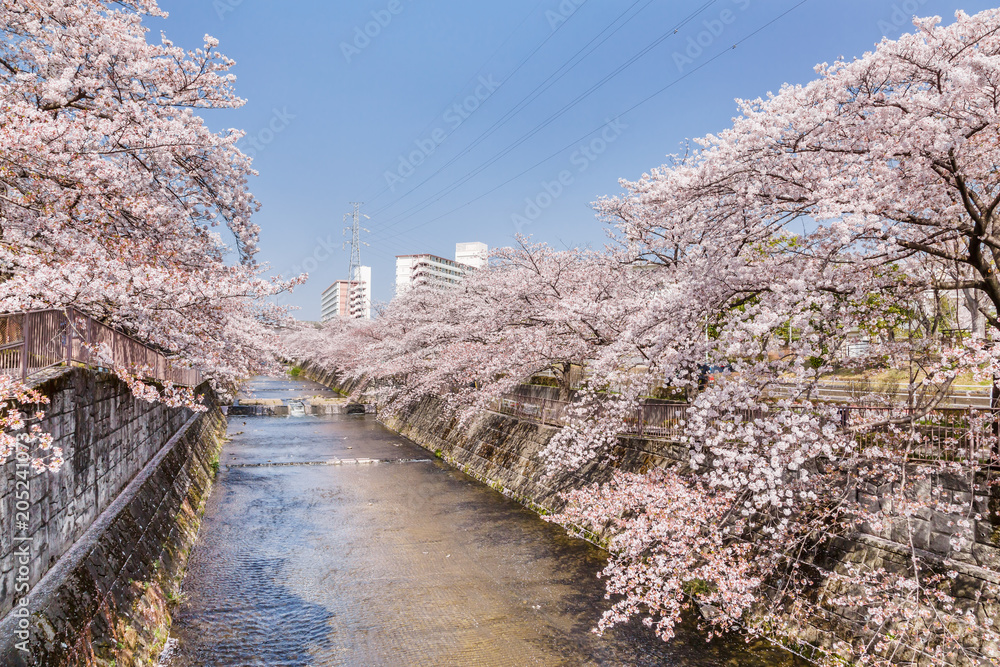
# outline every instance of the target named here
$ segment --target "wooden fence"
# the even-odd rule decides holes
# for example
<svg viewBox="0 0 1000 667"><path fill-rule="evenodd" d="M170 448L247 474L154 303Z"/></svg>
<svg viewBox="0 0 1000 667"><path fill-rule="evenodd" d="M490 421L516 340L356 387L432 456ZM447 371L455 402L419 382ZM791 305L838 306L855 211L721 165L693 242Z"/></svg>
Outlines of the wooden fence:
<svg viewBox="0 0 1000 667"><path fill-rule="evenodd" d="M75 364L97 369L124 368L147 379L187 386L198 386L203 380L200 370L174 363L164 354L117 330L72 309L60 310L42 310L0 315L0 373L25 380L51 367Z"/></svg>

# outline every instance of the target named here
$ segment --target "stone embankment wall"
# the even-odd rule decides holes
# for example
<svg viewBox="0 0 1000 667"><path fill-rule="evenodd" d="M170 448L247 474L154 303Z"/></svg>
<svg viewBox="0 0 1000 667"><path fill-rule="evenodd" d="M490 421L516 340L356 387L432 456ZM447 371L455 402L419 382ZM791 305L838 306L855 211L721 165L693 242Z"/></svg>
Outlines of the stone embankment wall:
<svg viewBox="0 0 1000 667"><path fill-rule="evenodd" d="M540 454L558 428L494 413L481 414L464 428L446 414L441 403L428 397L404 415L381 417L384 424L474 477L540 513L558 511L563 505L559 493L608 480L614 469L637 472L656 466L684 465L688 455L684 446L664 441L621 437L612 457L613 464L597 465L553 479L546 477ZM830 545L825 552L816 555L816 563L827 569L844 572L849 563L885 567L891 571L904 571L909 565L910 544L942 571L957 571L948 592L957 598L957 613L948 612L950 629L975 651L1000 657L1000 647L981 645L962 616L967 612L980 619L1000 619L995 592L1000 584L1000 486L997 472L982 471L971 477L949 474L935 474L918 483L919 496L964 506L982 518L973 521L974 539L955 552L950 540L960 529L960 521L969 517L926 510L911 518L908 531L899 524ZM816 649L843 656L851 655L850 644L864 634L862 610L826 607L818 608L809 623L783 629L791 645L806 652ZM857 500L872 505L885 501L885 488L857 488ZM306 366L305 376L338 389L335 375ZM898 647L895 656L900 663L925 663L926 659ZM555 389L532 386L520 390L537 398L555 398ZM842 592L820 585L816 599ZM957 665L979 663L962 657L960 650L951 662ZM927 646L933 646L937 640L928 637Z"/></svg>
<svg viewBox="0 0 1000 667"><path fill-rule="evenodd" d="M615 469L634 471L682 463L687 459L686 449L680 445L660 440L622 437L613 453L614 466L594 464L584 469L552 478L546 476L541 452L559 428L490 412L480 415L462 429L445 411L442 404L427 397L405 414L393 417L379 416L383 424L444 459L456 467L538 511L555 512L564 506L560 493L607 480ZM306 364L302 372L306 377L348 394L354 388L341 385L334 374ZM558 388L524 385L518 391L536 398L558 399Z"/></svg>
<svg viewBox="0 0 1000 667"><path fill-rule="evenodd" d="M461 470L537 511L548 513L560 510L564 505L560 493L609 480L614 469L637 471L681 463L686 450L669 442L622 437L613 453L614 465L592 464L585 468L553 477L547 476L541 453L558 428L491 412L481 414L463 429L456 420L444 415L443 405L429 398L422 401L408 414L381 419L386 426L438 455Z"/></svg>
<svg viewBox="0 0 1000 667"><path fill-rule="evenodd" d="M13 459L3 466L0 494L0 665L114 665L151 664L166 640L169 623L169 602L175 600L187 553L193 543L215 471L227 423L210 390L204 388L211 409L203 413L139 401L117 378L80 369L68 369L35 387L51 399L41 426L64 451L65 466L57 472L32 473L27 480L18 480ZM16 500L26 487L29 497L27 528L15 521Z"/></svg>

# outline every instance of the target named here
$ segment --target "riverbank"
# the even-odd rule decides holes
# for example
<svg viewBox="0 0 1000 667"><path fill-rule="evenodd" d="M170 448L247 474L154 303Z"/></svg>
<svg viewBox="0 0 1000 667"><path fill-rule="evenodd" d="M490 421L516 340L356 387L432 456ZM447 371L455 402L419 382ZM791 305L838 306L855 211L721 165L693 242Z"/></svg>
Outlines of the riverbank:
<svg viewBox="0 0 1000 667"><path fill-rule="evenodd" d="M603 565L604 553L450 466L377 422L372 415L345 415L289 417L231 417L217 481L183 587L185 599L176 616L173 636L180 641L170 667L269 665L582 665L617 664L689 667L780 665L781 655L762 646L747 647L740 638L707 644L695 624L684 625L677 642L664 644L639 622L599 637L590 632L603 610L603 586L596 576Z"/></svg>
<svg viewBox="0 0 1000 667"><path fill-rule="evenodd" d="M125 384L111 376L77 368L62 370L35 388L51 399L40 425L63 451L67 463L57 472L34 472L25 479L17 474L15 461L7 462L0 485L3 501L3 577L0 584L5 615L0 624L0 663L9 667L115 666L150 664L164 647L181 574L198 530L205 499L209 494L226 421L210 387L201 387L209 409L202 414L135 399ZM7 540L14 532L14 498L19 490L28 490L27 525L16 524L26 539Z"/></svg>
<svg viewBox="0 0 1000 667"><path fill-rule="evenodd" d="M992 655L1000 648L977 641L974 618L1000 614L1000 609L992 592L1000 581L1000 485L995 483L996 471L984 470L973 478L936 471L918 489L923 501L936 497L950 497L979 513L974 540L966 540L958 550L952 548L953 537L965 516L960 512L927 511L909 518L906 530L890 523L831 541L811 556L823 570L843 574L859 564L875 564L891 571L907 569L912 547L943 572L954 572L949 591L956 602L921 606L921 613L947 618L945 637L940 629L924 646L948 641L954 665L978 664L963 658L963 648ZM546 514L563 508L559 493L607 481L615 470L630 472L687 464L687 448L671 441L622 436L606 460L552 479L548 477L540 454L558 427L493 412L483 412L461 427L441 402L429 396L402 414L380 416L387 426L442 457L452 465L538 513ZM837 582L818 577L810 598L811 609L806 621L792 621L777 613L766 617L769 635L797 653L849 662L856 646L872 639L865 606L850 607L832 601L844 594ZM865 486L846 490L864 503L883 503L893 489ZM924 664L911 647L903 646L888 650L897 662ZM306 364L303 372L326 384L338 385L335 375ZM541 392L545 387L525 387L524 391ZM582 534L598 544L602 536ZM883 635L892 647L890 631Z"/></svg>

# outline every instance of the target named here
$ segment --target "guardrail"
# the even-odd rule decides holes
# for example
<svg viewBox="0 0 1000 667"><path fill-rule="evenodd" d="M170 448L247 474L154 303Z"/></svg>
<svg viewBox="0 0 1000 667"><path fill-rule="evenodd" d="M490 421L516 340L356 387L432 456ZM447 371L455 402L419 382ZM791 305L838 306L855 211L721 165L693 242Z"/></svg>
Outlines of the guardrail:
<svg viewBox="0 0 1000 667"><path fill-rule="evenodd" d="M649 437L673 439L683 436L686 413L689 405L677 403L647 403L638 407L625 421L623 433ZM557 426L565 425L567 408L573 403L566 401L511 394L499 399L496 408L497 412L524 419Z"/></svg>
<svg viewBox="0 0 1000 667"><path fill-rule="evenodd" d="M844 403L849 405L860 401L865 397L871 395L883 396L902 403L906 402L908 393L905 385L898 386L874 383L869 381L846 380L823 380L813 387L812 396L814 400ZM953 385L942 402L942 407L953 408L968 408L988 409L991 405L990 387L978 385ZM775 384L771 389L771 396L775 398L789 398L795 396L799 391L792 385Z"/></svg>
<svg viewBox="0 0 1000 667"><path fill-rule="evenodd" d="M561 426L565 424L565 411L571 403L567 401L516 395L511 394L501 397L497 402L496 411L508 415L541 423Z"/></svg>
<svg viewBox="0 0 1000 667"><path fill-rule="evenodd" d="M909 446L909 459L933 461L977 461L990 462L1000 454L1000 410L987 408L938 408L927 414L912 413L905 407L845 406L837 410L841 428L857 429L858 441L867 446L885 446L895 449L899 446L893 444L896 436L890 438L890 431L905 432L909 430L911 422L914 436ZM884 424L893 420L893 425Z"/></svg>
<svg viewBox="0 0 1000 667"><path fill-rule="evenodd" d="M60 310L40 310L0 315L0 374L12 376L25 380L53 366L77 364L97 369L106 369L111 365L129 370L148 379L192 387L201 384L203 377L198 369L173 365L166 355L117 330L73 309ZM109 355L110 359L98 356L99 350Z"/></svg>
<svg viewBox="0 0 1000 667"><path fill-rule="evenodd" d="M1000 454L1000 409L944 408L925 414L916 413L912 419L914 436L909 447L908 459L914 461L959 461L993 463ZM883 446L893 449L899 449L898 433L909 431L911 418L907 408L843 406L835 408L835 418L841 428L857 430L857 440L865 446ZM688 404L676 403L645 403L624 419L622 434L677 441L684 435ZM496 411L519 418L557 426L564 426L570 402L512 394L502 397L496 404ZM745 413L742 419L754 419L763 413Z"/></svg>

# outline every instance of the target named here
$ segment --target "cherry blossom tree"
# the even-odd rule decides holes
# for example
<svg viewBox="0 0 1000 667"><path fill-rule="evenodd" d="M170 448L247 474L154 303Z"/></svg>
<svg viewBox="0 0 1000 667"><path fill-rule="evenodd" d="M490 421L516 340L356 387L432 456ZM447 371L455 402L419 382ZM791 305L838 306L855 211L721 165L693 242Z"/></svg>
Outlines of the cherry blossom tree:
<svg viewBox="0 0 1000 667"><path fill-rule="evenodd" d="M163 37L157 43L148 41L144 18L165 16L154 0L125 0L121 2L46 0L19 2L4 0L0 10L0 312L73 307L168 353L174 363L201 368L219 388L271 367L277 339L268 327L284 320L282 310L266 305L265 298L290 288L293 283L264 278L265 267L255 261L259 228L250 220L259 205L249 191L250 160L235 147L240 131L213 133L196 113L201 109L233 109L244 103L233 91L232 61L217 52L217 40L206 35L203 47L187 52ZM158 389L142 381L143 369L118 369L145 398L176 400L179 388ZM196 408L192 393L180 401Z"/></svg>
<svg viewBox="0 0 1000 667"><path fill-rule="evenodd" d="M883 42L859 59L820 65L816 81L740 104L742 114L730 128L695 142L697 148L623 186L624 194L597 202L598 213L610 223L613 245L604 252L558 251L526 243L497 253L489 268L471 275L457 291L414 290L391 303L377 322L337 330L324 345L321 331L294 353L309 360L328 350L335 369L357 379L388 409L405 409L424 396L436 395L464 415L476 414L539 369L586 363L587 382L544 454L552 472L609 461L652 386L689 398L682 426L687 458L667 468L619 474L604 486L573 490L553 520L604 543L611 553L604 573L613 606L597 624L600 631L638 616L668 639L685 609L697 609L714 632L736 628L780 638L809 623L823 623L846 641L833 649L860 664L998 664L1000 636L981 611L998 605L998 587L983 585L970 602L959 563L974 560L969 545L987 520L975 501L927 492L938 475L957 477L981 493L984 467L997 462L993 416L969 413L950 423L938 409L960 374L991 380L1000 365L985 335L942 336L946 321L956 317L960 294L994 330L1000 327L999 244L993 237L1000 187L996 96L1000 64L1000 10L991 10L944 25L938 18L915 20L915 33ZM907 382L886 392L862 391L851 405L820 399L823 379L836 370L873 367L906 370ZM889 544L904 557L896 565L827 557L845 544ZM950 550L932 557L915 527L930 517L949 524ZM848 342L861 336L867 349L848 355Z"/></svg>
<svg viewBox="0 0 1000 667"><path fill-rule="evenodd" d="M682 597L715 607L712 623L753 628L758 617L742 602L750 590L775 611L768 620L858 611L856 659L871 662L901 660L996 662L997 633L986 624L962 625L948 580L957 572L923 558L915 547L912 526L921 513L964 514L951 539L954 559L971 537L976 508L922 497L917 488L940 469L967 477L973 488L976 470L992 451L970 452L960 464L917 465L909 461L927 443L918 422L937 406L960 371L994 376L996 357L973 339L953 347L935 337L927 316L942 290L975 290L987 297L978 312L997 328L996 255L991 247L998 190L995 103L1000 12L992 10L942 26L939 19L917 20L915 34L884 42L860 59L818 67L819 79L805 86L788 86L765 100L741 102L743 114L730 129L697 142L700 149L624 184L627 193L598 204L634 257L660 266L677 292L660 293L637 323L650 337L651 366L665 377L689 383L695 363L727 363L734 372L697 394L688 415L691 474L683 478L687 493L656 493L664 485L656 475L627 478L596 492L571 495L571 508L559 520L602 530L622 519L622 498L639 498L611 542L682 539L694 529L674 518L690 506L689 495L701 493L714 522L721 503L731 520L723 540L704 515L688 514L705 528L683 551L617 549L609 565L610 591L625 594L610 622L642 613L666 635ZM817 400L815 389L853 329L866 332L873 344L855 364L889 363L911 367L909 386L876 418L855 420L856 412ZM823 568L813 557L825 543L862 534L891 539L909 549L909 565L896 572L879 567ZM556 459L578 463L597 427L591 419L555 444ZM743 561L729 567L733 577L705 577L701 566L724 552ZM839 582L844 593L809 605L806 591L816 581ZM594 364L613 383L621 361L613 358ZM887 489L880 503L866 504L858 488ZM725 550L743 540L753 544L745 553ZM704 583L702 595L677 592ZM996 589L981 594L996 603ZM699 323L707 334L693 336Z"/></svg>
<svg viewBox="0 0 1000 667"><path fill-rule="evenodd" d="M37 472L47 469L58 470L63 462L61 449L53 446L52 436L41 431L36 422L44 416L41 411L31 414L25 413L25 406L32 405L41 407L48 402L48 398L33 390L25 387L9 376L0 375L0 394L3 398L0 408L0 462L6 462L10 457L14 457L27 468L29 466Z"/></svg>
<svg viewBox="0 0 1000 667"><path fill-rule="evenodd" d="M453 408L468 417L492 405L497 398L513 390L525 378L546 370L555 370L568 396L569 367L594 357L597 349L615 343L639 296L649 291L651 275L599 252L584 250L559 251L521 238L517 247L495 250L489 266L469 274L457 289L414 288L392 301L372 323L330 322L323 329L299 331L285 341L291 356L320 362L347 377L363 380L358 391L373 391L386 410L402 410L428 395L445 397Z"/></svg>

